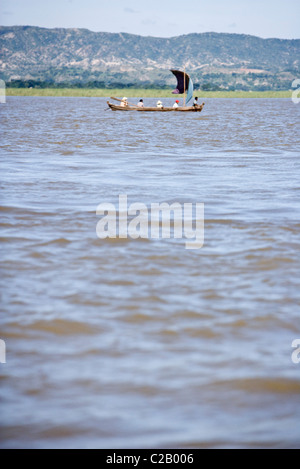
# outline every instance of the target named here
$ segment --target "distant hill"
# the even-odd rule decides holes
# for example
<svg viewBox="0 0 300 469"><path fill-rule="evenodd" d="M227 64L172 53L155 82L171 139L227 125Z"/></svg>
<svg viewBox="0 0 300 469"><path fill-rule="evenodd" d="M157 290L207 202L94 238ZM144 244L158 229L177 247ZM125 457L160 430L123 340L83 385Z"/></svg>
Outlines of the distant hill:
<svg viewBox="0 0 300 469"><path fill-rule="evenodd" d="M8 82L16 80L37 80L42 82L105 86L172 86L175 80L169 72L170 68L186 68L191 74L196 86L206 89L289 89L294 78L299 78L300 68L300 40L264 39L247 35L210 33L192 34L170 38L145 37L128 34L97 33L84 29L49 29L27 26L16 26L12 27L0 27L0 44L1 50L0 77Z"/></svg>

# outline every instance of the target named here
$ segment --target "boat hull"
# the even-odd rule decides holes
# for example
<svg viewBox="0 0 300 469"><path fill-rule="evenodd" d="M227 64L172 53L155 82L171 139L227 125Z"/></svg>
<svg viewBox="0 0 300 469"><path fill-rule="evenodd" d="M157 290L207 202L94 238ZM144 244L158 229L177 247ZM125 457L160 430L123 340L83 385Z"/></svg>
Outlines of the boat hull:
<svg viewBox="0 0 300 469"><path fill-rule="evenodd" d="M170 107L165 107L161 109L156 107L144 107L122 106L113 104L107 101L107 103L109 107L112 111L119 111L126 112L130 111L145 112L201 112L204 106L204 102L202 105L196 107L192 106L188 107L180 107L176 108Z"/></svg>

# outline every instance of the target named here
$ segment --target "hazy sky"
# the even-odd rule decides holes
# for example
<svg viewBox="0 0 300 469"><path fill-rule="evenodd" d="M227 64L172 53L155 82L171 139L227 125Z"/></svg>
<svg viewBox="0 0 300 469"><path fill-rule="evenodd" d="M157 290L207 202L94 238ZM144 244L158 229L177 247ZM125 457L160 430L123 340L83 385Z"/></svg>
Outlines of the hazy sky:
<svg viewBox="0 0 300 469"><path fill-rule="evenodd" d="M94 31L125 32L136 34L167 37L196 32L205 32L210 31L251 34L263 37L300 38L300 0L185 0L50 0L1 0L0 11L0 25L31 25L51 28L56 27L69 27L86 28Z"/></svg>

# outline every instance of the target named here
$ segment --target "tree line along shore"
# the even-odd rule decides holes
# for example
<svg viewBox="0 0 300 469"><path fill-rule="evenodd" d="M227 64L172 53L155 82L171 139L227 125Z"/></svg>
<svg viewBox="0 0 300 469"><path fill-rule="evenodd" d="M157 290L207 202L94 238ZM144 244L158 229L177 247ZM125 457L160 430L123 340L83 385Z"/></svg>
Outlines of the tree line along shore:
<svg viewBox="0 0 300 469"><path fill-rule="evenodd" d="M6 96L26 96L49 97L99 97L106 98L110 96L122 96L126 95L129 98L171 98L175 95L171 94L170 90L144 89L114 89L62 88L46 88L42 89L34 88L6 88ZM197 96L200 98L290 98L292 94L292 90L288 90L284 91L195 91L193 96Z"/></svg>

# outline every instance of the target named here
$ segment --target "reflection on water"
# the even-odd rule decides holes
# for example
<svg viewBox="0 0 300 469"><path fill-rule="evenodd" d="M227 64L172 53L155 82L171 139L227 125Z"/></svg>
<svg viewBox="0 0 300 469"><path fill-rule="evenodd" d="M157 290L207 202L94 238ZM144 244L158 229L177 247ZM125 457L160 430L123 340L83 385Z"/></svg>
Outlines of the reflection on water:
<svg viewBox="0 0 300 469"><path fill-rule="evenodd" d="M114 113L106 111L105 99L41 98L9 98L1 112L1 337L7 345L7 363L1 366L1 447L96 447L100 448L153 447L300 447L299 408L300 366L292 363L292 341L300 336L299 323L300 284L299 277L299 108L289 100L207 100L202 115ZM127 194L129 203L180 202L205 203L205 245L200 251L186 251L183 240L99 240L96 235L96 207L103 202L117 203L119 194Z"/></svg>

